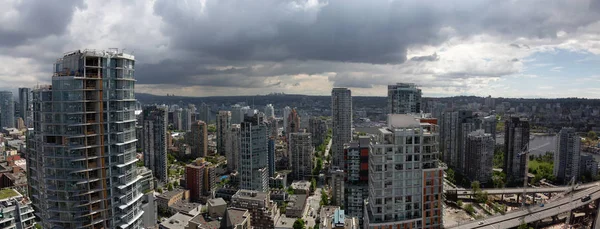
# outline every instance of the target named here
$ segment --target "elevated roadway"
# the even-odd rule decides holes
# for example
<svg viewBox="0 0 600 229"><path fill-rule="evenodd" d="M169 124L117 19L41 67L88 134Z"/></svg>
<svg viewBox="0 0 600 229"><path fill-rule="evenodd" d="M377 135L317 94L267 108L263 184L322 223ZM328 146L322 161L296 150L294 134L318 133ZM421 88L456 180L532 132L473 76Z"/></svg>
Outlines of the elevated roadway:
<svg viewBox="0 0 600 229"><path fill-rule="evenodd" d="M467 229L477 228L486 229L493 229L517 227L523 223L531 223L567 212L569 212L582 206L587 205L600 198L600 185L588 186L581 186L584 187L589 187L588 189L557 199L545 204L545 206L535 205L522 210L509 212L508 214L488 218L476 221L468 222L464 224L455 225L444 228ZM590 194L590 199L586 201L582 201L582 198Z"/></svg>
<svg viewBox="0 0 600 229"><path fill-rule="evenodd" d="M558 187L537 188L531 187L525 188L525 190L527 194L536 193L559 193L568 191L571 188L567 186L562 186ZM482 191L486 192L491 195L512 194L523 194L524 188L503 188L505 189L482 189ZM444 190L446 194L454 194L454 193L458 196L467 196L475 194L472 189L455 189L451 188ZM600 185L600 182L592 182L594 183L583 184L576 186L575 189L577 191L583 190Z"/></svg>

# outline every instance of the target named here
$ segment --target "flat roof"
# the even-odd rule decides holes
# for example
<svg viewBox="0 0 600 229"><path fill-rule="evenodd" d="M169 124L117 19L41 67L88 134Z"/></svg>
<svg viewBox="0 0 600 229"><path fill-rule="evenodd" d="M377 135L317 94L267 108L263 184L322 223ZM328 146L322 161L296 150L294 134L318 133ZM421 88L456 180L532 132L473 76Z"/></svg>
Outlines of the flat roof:
<svg viewBox="0 0 600 229"><path fill-rule="evenodd" d="M171 208L179 212L190 213L197 209L200 210L199 207L201 207L201 204L197 203L190 202L184 201L179 201L170 206L172 207Z"/></svg>
<svg viewBox="0 0 600 229"><path fill-rule="evenodd" d="M162 228L163 227L169 229L184 229L188 224L193 217L184 214L178 213L176 213L176 214L172 216L165 221L160 224Z"/></svg>
<svg viewBox="0 0 600 229"><path fill-rule="evenodd" d="M6 199L11 197L20 196L20 194L16 191L12 189L4 189L0 190L0 200L2 199Z"/></svg>
<svg viewBox="0 0 600 229"><path fill-rule="evenodd" d="M263 200L267 199L267 194L266 192L262 192L249 190L239 189L232 197L232 199L244 199L259 200Z"/></svg>
<svg viewBox="0 0 600 229"><path fill-rule="evenodd" d="M289 209L300 210L305 208L303 207L305 207L308 195L304 194L292 194L294 195L290 195L288 199L289 201L287 207Z"/></svg>
<svg viewBox="0 0 600 229"><path fill-rule="evenodd" d="M216 206L227 205L227 204L223 198L212 198L214 199L209 199L208 201L212 206Z"/></svg>
<svg viewBox="0 0 600 229"><path fill-rule="evenodd" d="M180 189L174 189L176 190L168 191L159 195L158 198L166 199L170 199L174 197L176 195L181 193L185 191L186 190Z"/></svg>
<svg viewBox="0 0 600 229"><path fill-rule="evenodd" d="M414 116L405 114L389 114L388 117L388 127L391 128L396 128L415 127L420 127L420 123Z"/></svg>

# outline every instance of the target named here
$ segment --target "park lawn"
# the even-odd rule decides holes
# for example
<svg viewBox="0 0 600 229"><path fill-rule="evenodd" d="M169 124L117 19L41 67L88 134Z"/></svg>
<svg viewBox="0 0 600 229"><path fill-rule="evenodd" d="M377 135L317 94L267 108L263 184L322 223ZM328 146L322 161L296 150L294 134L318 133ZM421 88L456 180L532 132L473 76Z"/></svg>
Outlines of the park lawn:
<svg viewBox="0 0 600 229"><path fill-rule="evenodd" d="M546 161L546 162L538 160L530 160L528 164L529 172L535 175L534 183L536 183L541 179L554 180L553 171L553 163L549 162Z"/></svg>

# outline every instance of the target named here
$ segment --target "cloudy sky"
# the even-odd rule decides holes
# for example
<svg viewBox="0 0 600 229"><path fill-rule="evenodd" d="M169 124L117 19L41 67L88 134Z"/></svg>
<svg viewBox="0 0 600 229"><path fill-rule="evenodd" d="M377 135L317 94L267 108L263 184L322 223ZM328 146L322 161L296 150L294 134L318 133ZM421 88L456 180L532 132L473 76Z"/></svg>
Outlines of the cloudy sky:
<svg viewBox="0 0 600 229"><path fill-rule="evenodd" d="M385 96L385 85L400 82L412 82L421 86L425 96L486 95L509 97L579 97L600 98L600 0L460 0L450 1L428 0L216 0L0 0L0 89L14 90L18 87L29 87L50 82L53 62L65 52L78 49L98 49L119 48L136 55L136 91L162 95L166 93L191 96L232 95L252 95L278 92L320 95L330 94L332 87L350 87L355 95Z"/></svg>

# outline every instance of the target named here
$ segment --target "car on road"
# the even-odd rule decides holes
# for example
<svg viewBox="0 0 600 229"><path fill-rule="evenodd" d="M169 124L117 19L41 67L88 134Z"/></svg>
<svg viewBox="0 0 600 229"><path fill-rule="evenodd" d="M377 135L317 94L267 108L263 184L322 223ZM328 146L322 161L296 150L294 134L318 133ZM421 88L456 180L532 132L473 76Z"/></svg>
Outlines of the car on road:
<svg viewBox="0 0 600 229"><path fill-rule="evenodd" d="M541 205L540 203L540 207L544 207L544 206L543 202Z"/></svg>
<svg viewBox="0 0 600 229"><path fill-rule="evenodd" d="M583 202L589 201L591 198L591 196L589 195L587 195L581 198L582 203Z"/></svg>

